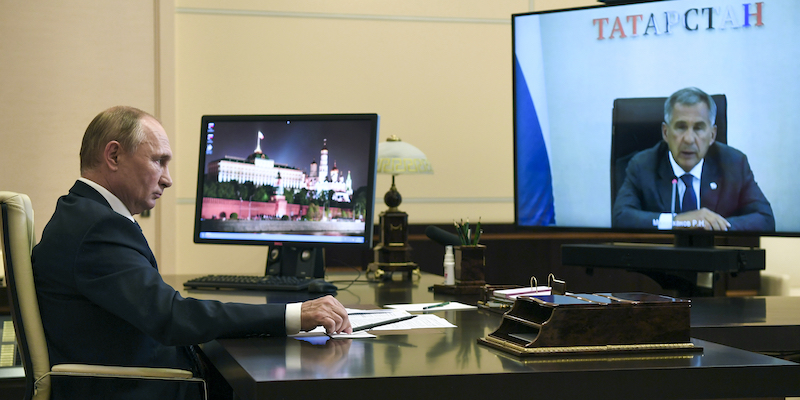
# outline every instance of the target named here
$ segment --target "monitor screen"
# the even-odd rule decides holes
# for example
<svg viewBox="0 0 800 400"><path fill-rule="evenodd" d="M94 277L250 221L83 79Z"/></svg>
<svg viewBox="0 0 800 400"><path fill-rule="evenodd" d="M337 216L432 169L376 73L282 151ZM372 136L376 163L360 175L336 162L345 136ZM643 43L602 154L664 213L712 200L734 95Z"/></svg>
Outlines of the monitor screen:
<svg viewBox="0 0 800 400"><path fill-rule="evenodd" d="M275 244L308 247L349 246L370 247L372 242L378 131L379 117L375 114L333 114L329 115L208 115L202 117L194 239L196 243Z"/></svg>
<svg viewBox="0 0 800 400"><path fill-rule="evenodd" d="M800 125L800 48L796 43L800 33L800 2L793 0L740 1L736 0L676 0L612 6L601 6L513 15L512 19L514 112L515 222L518 227L552 229L612 230L630 232L654 232L684 228L708 228L712 223L727 224L727 234L800 236L800 176L800 137L793 128ZM704 217L683 221L680 214L691 212L695 200L695 214L702 212ZM718 109L714 116L702 92L711 96ZM674 93L676 101L669 108L671 117L665 116L665 102ZM686 184L676 166L693 177Z"/></svg>

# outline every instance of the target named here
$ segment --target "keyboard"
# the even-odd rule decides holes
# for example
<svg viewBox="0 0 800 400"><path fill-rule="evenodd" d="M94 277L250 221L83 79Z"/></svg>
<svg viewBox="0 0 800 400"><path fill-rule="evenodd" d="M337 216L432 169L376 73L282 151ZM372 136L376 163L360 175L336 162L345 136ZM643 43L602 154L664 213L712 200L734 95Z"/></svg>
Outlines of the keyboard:
<svg viewBox="0 0 800 400"><path fill-rule="evenodd" d="M240 289L270 291L298 291L307 290L313 278L306 278L291 276L260 276L238 275L209 275L189 280L184 283L184 287L188 289L203 288L226 289Z"/></svg>

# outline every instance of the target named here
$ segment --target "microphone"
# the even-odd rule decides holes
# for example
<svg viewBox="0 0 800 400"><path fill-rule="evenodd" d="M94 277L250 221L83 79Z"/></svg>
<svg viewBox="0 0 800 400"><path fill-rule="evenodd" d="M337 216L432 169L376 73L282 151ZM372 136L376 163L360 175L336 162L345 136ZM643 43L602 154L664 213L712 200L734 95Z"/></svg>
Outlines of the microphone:
<svg viewBox="0 0 800 400"><path fill-rule="evenodd" d="M456 235L448 232L443 229L439 228L435 226L431 225L426 228L425 233L430 239L434 241L443 246L447 246L449 245L456 246L460 246L461 242L460 238Z"/></svg>
<svg viewBox="0 0 800 400"><path fill-rule="evenodd" d="M671 213L674 219L676 207L676 196L677 178L674 177L671 182L672 184L672 192L671 209Z"/></svg>

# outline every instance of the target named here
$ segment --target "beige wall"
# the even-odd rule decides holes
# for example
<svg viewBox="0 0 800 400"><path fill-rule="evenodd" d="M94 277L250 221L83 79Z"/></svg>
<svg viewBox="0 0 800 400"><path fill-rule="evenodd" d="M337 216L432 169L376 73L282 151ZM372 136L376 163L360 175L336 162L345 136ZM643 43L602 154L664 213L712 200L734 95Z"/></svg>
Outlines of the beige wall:
<svg viewBox="0 0 800 400"><path fill-rule="evenodd" d="M0 73L2 144L0 156L3 189L28 193L36 207L36 212L40 219L52 213L57 197L70 187L78 173L78 151L83 130L96 113L104 108L121 103L130 104L152 111L155 104L152 0L109 3L105 0L70 2L13 1L3 0L0 4ZM40 232L43 224L37 224Z"/></svg>
<svg viewBox="0 0 800 400"><path fill-rule="evenodd" d="M513 222L510 13L596 4L594 0L408 0L391 2L372 0L269 0L140 0L18 1L0 0L0 74L2 139L0 146L0 189L29 193L34 203L39 234L53 210L57 197L65 193L78 174L77 154L83 129L98 111L116 104L132 104L158 115L170 134L175 156L171 171L176 184L162 199L150 218L139 218L165 273L217 273L221 264L236 273L261 273L266 255L265 248L195 245L191 238L200 116L209 113L293 113L376 112L381 114L381 140L393 134L425 151L434 166L434 176L399 176L397 183L412 223L445 223L455 218L480 218L489 223ZM800 285L797 239L763 239L768 252L768 271L792 274L795 287ZM389 177L379 176L378 196L389 188Z"/></svg>
<svg viewBox="0 0 800 400"><path fill-rule="evenodd" d="M63 1L25 1L1 0L0 5L0 123L2 127L0 147L0 189L26 193L32 198L36 220L36 231L39 236L54 209L58 197L65 194L79 174L78 153L83 130L99 111L118 104L132 105L157 114L158 92L155 82L157 73L156 46L156 14L153 0L119 1L95 0ZM143 225L150 237L155 237L155 223L144 220Z"/></svg>
<svg viewBox="0 0 800 400"><path fill-rule="evenodd" d="M231 251L238 255L230 268L262 272L266 251L261 248L232 248L220 251L217 246L191 244L200 118L203 114L248 113L327 113L374 112L381 115L381 141L393 134L425 151L434 167L434 176L399 176L396 182L405 202L400 207L409 213L411 223L445 222L468 217L493 222L513 222L513 197L511 151L511 120L510 13L528 11L528 1L414 1L392 2L360 1L339 2L323 1L231 1L224 3L193 0L177 1L176 25L177 155L175 174L178 199L178 268L188 265L213 272L220 263L229 263ZM390 188L390 176L378 176L378 197ZM377 212L386 208L380 201Z"/></svg>

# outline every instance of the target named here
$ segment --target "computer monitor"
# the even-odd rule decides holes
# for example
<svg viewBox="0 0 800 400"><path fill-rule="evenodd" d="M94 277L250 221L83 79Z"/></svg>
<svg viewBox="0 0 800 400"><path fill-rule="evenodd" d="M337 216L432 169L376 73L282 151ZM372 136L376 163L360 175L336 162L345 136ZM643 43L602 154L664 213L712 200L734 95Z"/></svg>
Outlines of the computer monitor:
<svg viewBox="0 0 800 400"><path fill-rule="evenodd" d="M513 15L513 56L515 187L515 220L518 227L543 230L674 233L683 225L659 225L656 212L643 224L634 224L632 219L618 218L619 189L625 178L625 163L635 154L661 142L665 98L682 88L696 87L713 96L720 105L717 122L720 135L713 146L733 148L744 154L749 165L721 165L719 178L702 183L700 202L707 196L723 195L736 185L756 185L769 203L774 219L774 224L734 224L731 230L713 235L764 236L800 236L800 179L792 172L800 170L800 136L794 130L800 123L800 47L795 42L800 33L800 2L793 0L740 1L734 0L685 1L676 0L578 8ZM641 190L667 207L657 211L670 214L672 185L657 183ZM737 219L746 212L740 208L726 211L725 218ZM726 174L736 168L752 171L753 180L745 180L747 173ZM710 169L707 157L703 173ZM623 155L614 153L630 146ZM719 203L738 200L719 198Z"/></svg>
<svg viewBox="0 0 800 400"><path fill-rule="evenodd" d="M372 246L378 132L379 118L377 114L309 114L305 115L206 115L202 117L194 234L195 243L210 243L272 246L267 256L266 274L308 277L322 277L324 272L324 248L345 246L366 249Z"/></svg>

